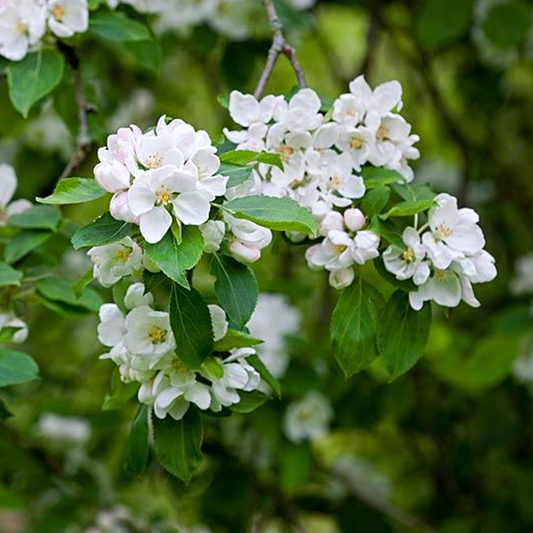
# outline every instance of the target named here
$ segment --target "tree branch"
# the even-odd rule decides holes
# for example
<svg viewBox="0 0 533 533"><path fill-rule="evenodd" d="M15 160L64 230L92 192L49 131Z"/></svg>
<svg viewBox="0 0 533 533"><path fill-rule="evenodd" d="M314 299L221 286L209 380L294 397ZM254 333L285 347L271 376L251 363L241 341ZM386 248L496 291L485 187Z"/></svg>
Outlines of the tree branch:
<svg viewBox="0 0 533 533"><path fill-rule="evenodd" d="M63 178L68 176L85 161L91 150L91 140L88 131L88 122L87 117L89 112L95 111L88 103L86 97L81 74L79 67L79 59L73 49L61 42L58 42L59 49L65 58L72 71L77 108L78 120L79 125L78 128L77 145L70 159L60 177Z"/></svg>
<svg viewBox="0 0 533 533"><path fill-rule="evenodd" d="M277 61L280 55L283 54L287 57L296 76L300 88L306 87L306 82L303 70L297 58L295 49L286 41L283 32L283 27L276 10L273 0L263 0L263 1L273 33L273 38L271 47L268 54L267 61L254 92L254 96L259 99L263 93Z"/></svg>

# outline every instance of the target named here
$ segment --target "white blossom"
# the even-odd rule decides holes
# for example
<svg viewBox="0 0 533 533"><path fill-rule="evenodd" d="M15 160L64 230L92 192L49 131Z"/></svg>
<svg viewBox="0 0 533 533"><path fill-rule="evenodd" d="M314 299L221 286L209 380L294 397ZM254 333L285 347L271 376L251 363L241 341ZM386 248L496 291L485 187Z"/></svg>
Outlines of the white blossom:
<svg viewBox="0 0 533 533"><path fill-rule="evenodd" d="M51 31L57 36L63 38L71 37L76 33L86 32L88 28L89 18L89 14L87 0L48 0L47 4L48 16L48 25Z"/></svg>
<svg viewBox="0 0 533 533"><path fill-rule="evenodd" d="M288 407L283 421L285 433L288 439L294 443L298 443L307 440L315 440L325 436L328 432L330 423L333 416L333 411L331 405L324 395L317 391L311 391L302 399L292 403Z"/></svg>
<svg viewBox="0 0 533 533"><path fill-rule="evenodd" d="M3 330L10 332L7 336L6 342L11 342L17 344L22 344L27 340L29 333L29 329L27 323L11 312L0 312L0 335L7 333Z"/></svg>
<svg viewBox="0 0 533 533"><path fill-rule="evenodd" d="M19 214L33 206L28 200L23 199L12 201L18 183L14 168L6 164L0 164L0 227L8 224L11 216Z"/></svg>

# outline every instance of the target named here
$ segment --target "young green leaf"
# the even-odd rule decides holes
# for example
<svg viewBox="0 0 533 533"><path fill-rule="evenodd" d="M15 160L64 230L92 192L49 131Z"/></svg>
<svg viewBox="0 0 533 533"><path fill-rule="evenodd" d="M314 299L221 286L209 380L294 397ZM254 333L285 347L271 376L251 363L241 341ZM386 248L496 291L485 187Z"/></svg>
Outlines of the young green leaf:
<svg viewBox="0 0 533 533"><path fill-rule="evenodd" d="M370 218L380 213L388 202L391 194L390 188L386 186L379 186L370 190L366 193L361 203L361 209L367 218Z"/></svg>
<svg viewBox="0 0 533 533"><path fill-rule="evenodd" d="M283 168L280 155L276 153L264 152L259 152L248 150L234 150L223 153L219 157L221 162L236 165L247 165L251 163L262 163L277 166Z"/></svg>
<svg viewBox="0 0 533 533"><path fill-rule="evenodd" d="M155 448L158 459L163 468L186 484L190 482L193 475L201 465L203 458L201 450L203 438L203 424L198 410L191 406L183 418L178 421L174 420L169 416L163 419L152 416L153 435Z"/></svg>
<svg viewBox="0 0 533 533"><path fill-rule="evenodd" d="M253 169L251 166L244 166L236 165L228 163L222 163L219 169L218 173L229 178L227 184L228 188L234 187L246 182L249 179Z"/></svg>
<svg viewBox="0 0 533 533"><path fill-rule="evenodd" d="M0 287L7 286L20 286L21 282L23 276L22 273L14 269L6 263L0 261Z"/></svg>
<svg viewBox="0 0 533 533"><path fill-rule="evenodd" d="M200 294L194 288L188 289L174 283L171 292L169 309L171 326L176 342L178 356L186 367L191 370L198 370L206 358L212 353L214 345L211 317L207 305Z"/></svg>
<svg viewBox="0 0 533 533"><path fill-rule="evenodd" d="M100 198L104 196L108 193L100 188L94 179L90 179L73 177L61 179L57 184L52 195L42 198L36 197L37 202L44 204L61 205L77 204L92 201Z"/></svg>
<svg viewBox="0 0 533 533"><path fill-rule="evenodd" d="M181 243L178 244L173 233L169 231L159 243L151 244L147 243L143 246L146 257L158 266L169 278L186 288L190 288L186 275L186 271L191 269L196 266L202 255L204 242L202 234L199 228L195 226L184 226L182 233Z"/></svg>
<svg viewBox="0 0 533 533"><path fill-rule="evenodd" d="M366 166L361 169L361 174L364 180L366 189L371 189L391 184L402 184L405 182L405 178L397 171L384 168L380 168L371 166Z"/></svg>
<svg viewBox="0 0 533 533"><path fill-rule="evenodd" d="M232 200L223 205L223 208L235 217L252 221L264 227L279 231L294 231L315 235L318 228L317 223L310 211L300 205L292 199L266 196L247 196Z"/></svg>
<svg viewBox="0 0 533 533"><path fill-rule="evenodd" d="M65 63L63 57L57 50L43 49L39 51L28 54L20 61L11 63L7 70L7 76L10 98L14 107L26 118L32 106L39 100L50 93L60 82L63 76Z"/></svg>
<svg viewBox="0 0 533 533"><path fill-rule="evenodd" d="M116 220L107 212L90 224L76 231L71 240L74 249L78 250L85 247L99 246L114 243L121 240L132 233L135 228L134 224Z"/></svg>
<svg viewBox="0 0 533 533"><path fill-rule="evenodd" d="M258 298L258 286L254 273L248 266L241 263L230 257L222 255L215 254L211 264L211 274L216 278L215 287L215 292L220 304L224 309L232 321L242 329L250 318L256 306Z"/></svg>
<svg viewBox="0 0 533 533"><path fill-rule="evenodd" d="M94 271L91 267L86 273L75 282L71 284L71 288L78 299L83 295L83 292L88 285L93 281L94 277Z"/></svg>
<svg viewBox="0 0 533 533"><path fill-rule="evenodd" d="M345 289L334 310L331 322L331 338L337 360L347 378L369 366L378 355L376 347L376 337L380 311L383 305L383 299L380 293L373 287L358 277L349 287Z"/></svg>
<svg viewBox="0 0 533 533"><path fill-rule="evenodd" d="M44 229L53 231L57 231L58 228L61 221L61 214L59 210L56 206L35 205L34 206L18 214L11 216L9 221L10 225L20 228L29 229Z"/></svg>
<svg viewBox="0 0 533 533"><path fill-rule="evenodd" d="M107 40L118 42L123 42L142 41L151 39L151 34L148 28L139 21L131 19L122 12L112 12L110 13L98 13L90 18L89 30L93 33Z"/></svg>
<svg viewBox="0 0 533 533"><path fill-rule="evenodd" d="M16 385L32 381L38 377L38 366L32 357L23 353L5 349L0 350L0 387L12 385Z"/></svg>
<svg viewBox="0 0 533 533"><path fill-rule="evenodd" d="M147 464L149 452L149 434L148 417L149 409L146 405L140 404L138 408L134 419L131 426L128 444L127 456L125 465L125 469L131 476L138 477L144 472Z"/></svg>
<svg viewBox="0 0 533 533"><path fill-rule="evenodd" d="M78 298L68 280L57 278L48 278L37 281L35 286L38 293L47 300L53 302L57 302L65 304L69 306L93 312L97 312L103 303L102 299L98 292L90 287L86 287L82 292L80 297Z"/></svg>
<svg viewBox="0 0 533 533"><path fill-rule="evenodd" d="M386 213L380 216L381 220L386 220L392 217L400 217L411 216L421 212L427 210L435 205L435 201L432 199L426 199L422 200L408 201L398 203L393 207Z"/></svg>
<svg viewBox="0 0 533 533"><path fill-rule="evenodd" d="M7 244L4 251L4 257L7 263L15 263L46 242L52 235L49 231L30 231L21 233L12 238Z"/></svg>
<svg viewBox="0 0 533 533"><path fill-rule="evenodd" d="M229 328L225 337L215 342L214 351L221 352L225 352L235 348L248 347L257 345L262 343L262 340L255 338L244 332Z"/></svg>
<svg viewBox="0 0 533 533"><path fill-rule="evenodd" d="M400 289L392 294L381 314L377 337L377 346L382 359L392 380L397 378L411 368L422 356L429 337L431 322L431 305L427 302L419 312L414 310L410 307L408 294Z"/></svg>

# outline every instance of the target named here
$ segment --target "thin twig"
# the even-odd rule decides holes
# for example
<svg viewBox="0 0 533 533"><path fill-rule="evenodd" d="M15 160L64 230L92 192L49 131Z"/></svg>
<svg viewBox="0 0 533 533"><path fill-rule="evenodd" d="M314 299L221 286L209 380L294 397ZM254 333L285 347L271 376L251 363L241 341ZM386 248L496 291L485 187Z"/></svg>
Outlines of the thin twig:
<svg viewBox="0 0 533 533"><path fill-rule="evenodd" d="M273 33L273 38L271 47L269 51L267 61L259 80L254 93L255 98L260 98L265 89L279 56L283 53L287 58L296 76L300 88L306 87L306 82L303 70L297 58L295 49L286 41L283 32L283 27L274 5L273 0L263 0L263 1Z"/></svg>
<svg viewBox="0 0 533 533"><path fill-rule="evenodd" d="M79 60L74 50L60 41L58 44L60 50L64 56L72 71L76 101L78 116L78 129L77 144L75 150L60 177L63 178L68 176L85 161L91 150L91 141L88 130L88 121L87 119L88 113L95 110L88 104L83 84L83 81L79 66Z"/></svg>

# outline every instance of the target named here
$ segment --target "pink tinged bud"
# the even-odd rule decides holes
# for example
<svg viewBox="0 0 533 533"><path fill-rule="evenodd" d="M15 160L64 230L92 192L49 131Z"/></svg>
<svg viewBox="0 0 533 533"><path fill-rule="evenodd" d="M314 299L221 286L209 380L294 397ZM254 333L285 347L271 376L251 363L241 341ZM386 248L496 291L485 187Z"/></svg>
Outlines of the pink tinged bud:
<svg viewBox="0 0 533 533"><path fill-rule="evenodd" d="M358 208L352 208L345 211L344 216L344 220L347 227L350 231L356 232L362 229L366 224L366 218L363 213Z"/></svg>
<svg viewBox="0 0 533 533"><path fill-rule="evenodd" d="M353 282L355 275L354 270L351 268L331 272L329 276L329 281L331 286L338 290L343 289L349 286Z"/></svg>
<svg viewBox="0 0 533 533"><path fill-rule="evenodd" d="M110 214L117 220L139 224L139 219L132 213L128 203L128 193L125 191L115 193L115 194L111 200L110 205Z"/></svg>
<svg viewBox="0 0 533 533"><path fill-rule="evenodd" d="M100 163L95 167L94 172L96 181L101 188L107 192L114 193L128 188L130 184L130 174L128 169L123 165L115 161L111 163Z"/></svg>
<svg viewBox="0 0 533 533"><path fill-rule="evenodd" d="M231 244L229 248L233 256L238 260L243 262L250 263L257 261L261 255L261 251L260 249L245 243L239 240L234 240Z"/></svg>

